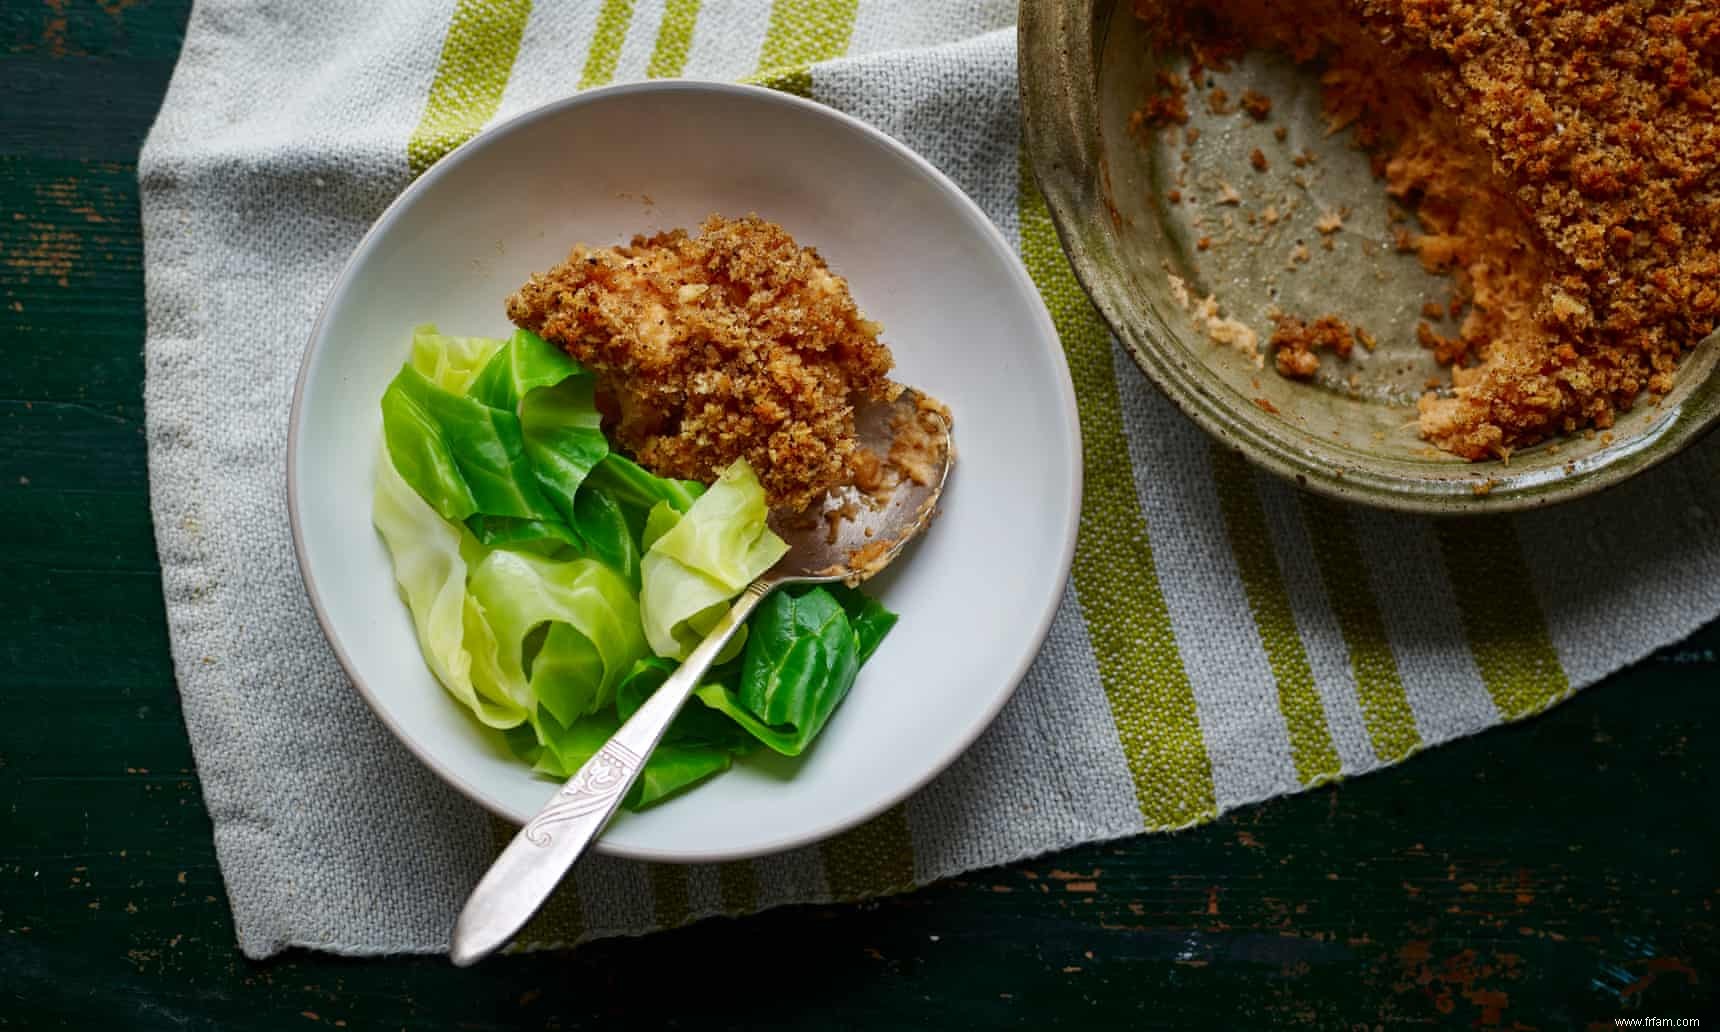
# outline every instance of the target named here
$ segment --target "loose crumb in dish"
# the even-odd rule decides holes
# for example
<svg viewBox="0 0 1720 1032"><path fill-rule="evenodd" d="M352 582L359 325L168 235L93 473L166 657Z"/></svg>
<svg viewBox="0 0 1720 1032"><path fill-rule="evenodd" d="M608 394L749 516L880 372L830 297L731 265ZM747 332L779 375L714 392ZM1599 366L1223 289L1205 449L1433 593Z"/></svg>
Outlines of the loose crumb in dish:
<svg viewBox="0 0 1720 1032"><path fill-rule="evenodd" d="M1357 331L1345 320L1333 314L1322 315L1309 323L1288 313L1276 316L1274 331L1268 341L1274 352L1274 366L1282 375L1297 379L1308 379L1316 373L1320 364L1319 350L1330 350L1342 358L1349 357L1358 339Z"/></svg>
<svg viewBox="0 0 1720 1032"><path fill-rule="evenodd" d="M560 346L599 376L600 401L619 441L646 467L662 475L710 482L735 459L746 458L755 469L772 507L803 508L830 489L856 480L855 405L893 399L902 389L887 377L894 362L876 324L862 317L843 278L833 273L815 250L799 246L782 227L755 216L732 220L713 215L695 238L678 229L607 248L574 247L566 262L535 276L507 301L509 319Z"/></svg>
<svg viewBox="0 0 1720 1032"><path fill-rule="evenodd" d="M1197 300L1190 295L1186 281L1176 274L1167 272L1167 283L1172 299L1189 314L1191 325L1215 344L1228 347L1249 359L1256 369L1264 366L1264 357L1260 351L1258 335L1254 329L1237 319L1223 316L1219 303L1213 295Z"/></svg>

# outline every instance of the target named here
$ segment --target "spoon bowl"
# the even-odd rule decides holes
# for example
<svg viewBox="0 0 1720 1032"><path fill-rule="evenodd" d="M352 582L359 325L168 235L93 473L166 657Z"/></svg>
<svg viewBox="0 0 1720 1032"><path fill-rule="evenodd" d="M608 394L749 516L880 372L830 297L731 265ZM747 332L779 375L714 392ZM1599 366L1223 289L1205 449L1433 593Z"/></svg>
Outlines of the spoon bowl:
<svg viewBox="0 0 1720 1032"><path fill-rule="evenodd" d="M850 486L830 493L821 505L803 513L772 512L770 527L789 545L789 551L763 578L781 582L822 582L866 579L892 561L931 521L953 462L949 413L942 404L911 388L904 388L894 400L860 406L854 415L860 447L878 459L878 482L870 493Z"/></svg>

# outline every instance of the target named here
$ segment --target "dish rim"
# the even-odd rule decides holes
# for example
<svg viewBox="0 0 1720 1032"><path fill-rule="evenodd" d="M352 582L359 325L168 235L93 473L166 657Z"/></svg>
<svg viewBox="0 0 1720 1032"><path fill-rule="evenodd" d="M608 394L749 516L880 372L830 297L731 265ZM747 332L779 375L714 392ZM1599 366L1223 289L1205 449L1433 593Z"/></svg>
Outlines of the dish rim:
<svg viewBox="0 0 1720 1032"><path fill-rule="evenodd" d="M305 390L312 369L328 344L326 330L331 311L344 300L359 269L382 236L412 203L472 152L570 109L637 93L719 93L801 110L834 122L891 151L933 184L1004 259L1017 290L1029 298L1039 336L1052 345L1059 375L1051 389L1071 447L1064 459L1066 512L1055 549L1055 586L1041 601L1028 642L1003 685L970 724L903 789L845 815L742 849L674 850L621 846L600 837L592 847L597 853L624 859L677 863L708 863L757 858L819 842L870 820L917 792L966 752L1009 702L1039 653L1067 589L1080 521L1084 450L1074 388L1055 325L1021 258L995 223L956 183L909 147L859 119L815 101L761 86L676 78L625 83L590 89L536 106L482 129L412 181L386 206L356 244L333 281L311 327L295 379L287 431L286 492L294 559L319 626L345 675L389 732L440 779L494 815L516 825L529 821L471 783L404 730L361 676L338 634L307 562L300 497L304 484L299 465ZM546 800L555 783L544 780Z"/></svg>

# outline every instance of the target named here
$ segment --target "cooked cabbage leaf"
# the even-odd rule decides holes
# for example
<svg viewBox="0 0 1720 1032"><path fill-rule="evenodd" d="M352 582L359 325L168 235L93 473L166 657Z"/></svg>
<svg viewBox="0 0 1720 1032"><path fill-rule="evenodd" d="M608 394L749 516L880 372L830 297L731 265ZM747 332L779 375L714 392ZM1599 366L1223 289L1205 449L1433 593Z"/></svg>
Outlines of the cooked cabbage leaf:
<svg viewBox="0 0 1720 1032"><path fill-rule="evenodd" d="M554 386L570 377L583 375L585 371L572 357L529 331L521 329L516 331L492 356L484 365L466 392L476 400L492 407L515 411L523 398L536 389Z"/></svg>
<svg viewBox="0 0 1720 1032"><path fill-rule="evenodd" d="M448 691L488 726L499 728L515 727L525 720L532 703L521 682L509 682L497 675L494 639L483 614L466 594L467 561L462 552L482 551L458 526L447 522L437 515L386 460L380 462L372 517L390 552L397 584L413 618L421 649L431 670Z"/></svg>
<svg viewBox="0 0 1720 1032"><path fill-rule="evenodd" d="M695 692L702 703L725 714L772 749L790 756L800 754L821 730L854 683L860 665L859 640L843 606L825 588L817 587L798 593L780 590L760 604L749 624L750 635L739 686L733 691L719 685L703 685Z"/></svg>
<svg viewBox="0 0 1720 1032"><path fill-rule="evenodd" d="M683 513L675 509L667 502L660 502L652 507L645 520L640 539L640 546L647 551L679 522Z"/></svg>
<svg viewBox="0 0 1720 1032"><path fill-rule="evenodd" d="M580 719L568 727L541 711L529 728L509 734L509 744L536 772L561 780L575 773L619 728L621 721L613 710L607 709ZM708 777L728 769L731 764L731 752L715 746L692 741L664 741L653 751L622 805L636 811L649 806Z"/></svg>
<svg viewBox="0 0 1720 1032"><path fill-rule="evenodd" d="M737 592L667 556L647 551L641 562L640 609L644 632L652 650L658 655L677 660L684 659L716 624Z"/></svg>
<svg viewBox="0 0 1720 1032"><path fill-rule="evenodd" d="M650 542L642 561L641 610L646 636L654 652L668 658L683 659L720 618L725 604L777 561L789 546L766 526L767 510L764 493L749 463L739 459L671 525L664 527L675 515L671 504L660 503L652 509L644 535Z"/></svg>
<svg viewBox="0 0 1720 1032"><path fill-rule="evenodd" d="M518 414L525 451L536 474L539 487L568 525L577 526L576 494L592 468L609 452L593 397L593 381L570 356L533 333L519 329L489 360L470 388L469 397L491 407Z"/></svg>
<svg viewBox="0 0 1720 1032"><path fill-rule="evenodd" d="M661 801L711 776L728 770L732 763L732 753L719 748L688 743L663 743L652 753L624 802L625 806L637 811Z"/></svg>
<svg viewBox="0 0 1720 1032"><path fill-rule="evenodd" d="M685 513L707 489L699 482L657 477L620 454L611 452L592 470L591 477L593 483L609 493L620 503L644 512L659 502L666 502L678 512Z"/></svg>
<svg viewBox="0 0 1720 1032"><path fill-rule="evenodd" d="M457 395L464 395L491 358L505 343L502 339L475 337L458 337L440 334L434 324L421 324L413 330L410 366L442 390Z"/></svg>
<svg viewBox="0 0 1720 1032"><path fill-rule="evenodd" d="M639 608L626 581L602 563L590 559L552 560L520 552L497 550L486 555L470 573L469 592L479 602L500 645L500 668L510 683L526 683L539 705L565 726L612 703L616 685L649 650L640 628ZM530 648L534 632L547 624L547 630L534 653Z"/></svg>
<svg viewBox="0 0 1720 1032"><path fill-rule="evenodd" d="M518 752L531 763L537 772L559 779L570 777L585 762L619 729L621 722L609 708L578 719L570 725L562 723L541 707L531 717L529 727L534 748L523 740Z"/></svg>
<svg viewBox="0 0 1720 1032"><path fill-rule="evenodd" d="M649 552L669 557L739 594L750 582L777 562L787 551L789 545L767 527L768 510L763 489L749 463L743 458L731 464L705 493L697 499L680 520L649 545Z"/></svg>
<svg viewBox="0 0 1720 1032"><path fill-rule="evenodd" d="M577 375L552 386L538 388L525 395L518 408L525 447L541 489L568 523L578 527L577 493L592 470L608 453L608 444L601 430L601 417L594 404L591 378Z"/></svg>
<svg viewBox="0 0 1720 1032"><path fill-rule="evenodd" d="M512 517L503 517L474 514L466 519L465 524L479 543L487 547L529 551L550 557L566 549L580 549L584 542L567 525L558 521L524 520Z"/></svg>
<svg viewBox="0 0 1720 1032"><path fill-rule="evenodd" d="M553 520L561 518L541 494L532 465L526 458L518 416L443 390L411 365L403 367L383 396L382 405L385 439L392 462L404 480L446 519L462 520L474 513L537 520Z"/></svg>
<svg viewBox="0 0 1720 1032"><path fill-rule="evenodd" d="M589 482L582 485L576 493L574 511L576 528L586 551L621 575L636 591L640 582L641 545L624 508L605 490Z"/></svg>

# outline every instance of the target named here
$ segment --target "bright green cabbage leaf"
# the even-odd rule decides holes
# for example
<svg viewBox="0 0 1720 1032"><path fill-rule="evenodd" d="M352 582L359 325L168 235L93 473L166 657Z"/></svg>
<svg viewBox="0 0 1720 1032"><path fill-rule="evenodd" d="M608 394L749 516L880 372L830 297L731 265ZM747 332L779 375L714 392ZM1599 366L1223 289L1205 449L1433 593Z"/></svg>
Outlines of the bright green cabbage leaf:
<svg viewBox="0 0 1720 1032"><path fill-rule="evenodd" d="M492 356L475 378L466 393L474 399L492 407L516 411L522 399L537 389L556 385L570 377L583 375L585 371L572 357L529 331L521 329L516 331Z"/></svg>
<svg viewBox="0 0 1720 1032"><path fill-rule="evenodd" d="M738 689L732 691L720 685L701 686L695 693L701 702L729 717L771 749L787 755L799 755L818 734L852 686L860 666L858 638L841 604L824 588L814 588L798 594L779 590L760 604L750 623L751 633Z"/></svg>
<svg viewBox="0 0 1720 1032"><path fill-rule="evenodd" d="M474 513L537 520L553 520L561 518L542 495L532 465L527 459L518 419L513 413L484 405L473 399L443 391L410 364L401 370L382 397L385 441L394 466L410 486L446 519L462 520Z"/></svg>
<svg viewBox="0 0 1720 1032"><path fill-rule="evenodd" d="M625 510L608 491L586 482L577 492L575 502L575 524L586 551L618 573L637 591L640 581L640 562L642 549Z"/></svg>
<svg viewBox="0 0 1720 1032"><path fill-rule="evenodd" d="M652 509L644 536L650 543L643 558L640 603L646 637L657 655L680 660L686 656L721 617L725 605L788 550L785 542L766 527L767 510L763 490L749 464L739 459L669 527L662 526L675 516L671 505L661 503Z"/></svg>
<svg viewBox="0 0 1720 1032"><path fill-rule="evenodd" d="M618 730L621 722L611 709L605 709L565 725L540 707L531 717L529 726L530 738L518 739L517 751L540 773L558 779L570 777L585 762Z"/></svg>
<svg viewBox="0 0 1720 1032"><path fill-rule="evenodd" d="M518 414L525 451L536 474L539 487L567 523L577 527L576 494L593 467L609 452L593 397L593 381L570 356L523 328L495 353L470 387L470 397L488 406Z"/></svg>
<svg viewBox="0 0 1720 1032"><path fill-rule="evenodd" d="M428 383L421 374L415 374L415 382L407 387L401 384L414 370L408 365L387 389L381 401L387 465L394 470L438 513L450 519L463 519L477 511L477 502L458 467L442 428L425 404L418 400L424 390L412 391L409 387Z"/></svg>
<svg viewBox="0 0 1720 1032"><path fill-rule="evenodd" d="M865 664L899 618L875 599L854 588L838 583L822 586L842 606L856 635L859 664Z"/></svg>
<svg viewBox="0 0 1720 1032"><path fill-rule="evenodd" d="M668 502L660 502L652 507L646 518L640 537L640 546L647 551L681 520L683 513L674 509Z"/></svg>
<svg viewBox="0 0 1720 1032"><path fill-rule="evenodd" d="M510 683L525 682L541 707L565 726L612 703L616 685L649 650L640 628L638 605L626 581L603 564L590 559L550 560L526 553L498 550L486 555L471 572L468 587L494 629L500 648L500 668ZM535 630L549 625L535 654L529 649Z"/></svg>
<svg viewBox="0 0 1720 1032"><path fill-rule="evenodd" d="M372 517L390 552L397 583L411 613L422 651L431 670L448 691L489 727L512 728L525 720L532 703L521 682L508 682L497 675L494 638L482 612L466 594L467 559L461 552L481 551L458 527L443 520L413 490L386 459L380 463Z"/></svg>
<svg viewBox="0 0 1720 1032"><path fill-rule="evenodd" d="M722 749L688 743L663 743L653 752L624 803L633 810L640 810L657 803L711 776L728 770L732 763L732 754Z"/></svg>
<svg viewBox="0 0 1720 1032"><path fill-rule="evenodd" d="M591 482L610 494L621 504L644 512L659 502L666 502L678 512L685 513L706 490L699 482L657 477L620 454L611 452L591 471Z"/></svg>
<svg viewBox="0 0 1720 1032"><path fill-rule="evenodd" d="M584 542L565 524L558 521L524 520L511 517L500 517L475 514L464 522L479 543L487 547L529 551L546 556L553 556L567 549L579 550Z"/></svg>
<svg viewBox="0 0 1720 1032"><path fill-rule="evenodd" d="M608 453L608 444L601 430L601 417L594 405L592 379L583 376L569 378L558 384L530 391L520 404L520 418L526 452L536 472L540 488L569 523L578 526L576 495L592 470Z"/></svg>

